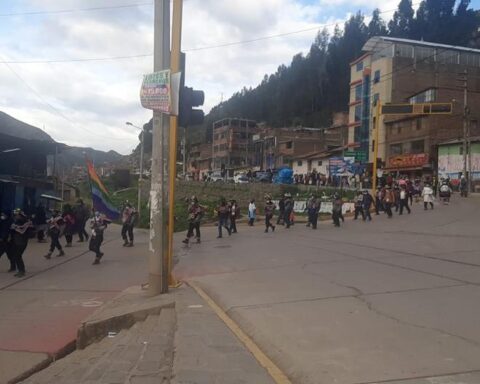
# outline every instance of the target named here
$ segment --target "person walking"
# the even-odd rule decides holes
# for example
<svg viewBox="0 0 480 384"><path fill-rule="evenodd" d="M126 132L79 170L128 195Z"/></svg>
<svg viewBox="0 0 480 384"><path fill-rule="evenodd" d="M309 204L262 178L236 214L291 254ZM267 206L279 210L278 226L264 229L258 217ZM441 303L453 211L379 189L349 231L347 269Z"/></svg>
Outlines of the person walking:
<svg viewBox="0 0 480 384"><path fill-rule="evenodd" d="M188 221L189 225L187 233L186 238L183 242L185 244L189 244L190 237L193 237L195 230L195 236L198 244L201 242L201 238L200 227L201 220L204 214L204 209L198 202L198 200L194 195L191 199L190 205L188 211Z"/></svg>
<svg viewBox="0 0 480 384"><path fill-rule="evenodd" d="M10 268L7 272L12 272L16 271L16 267L15 262L12 256L11 257L10 246L9 241L12 222L10 218L5 212L1 212L0 215L0 258L5 253L10 263Z"/></svg>
<svg viewBox="0 0 480 384"><path fill-rule="evenodd" d="M378 216L380 211L384 211L384 202L383 204L384 196L384 189L380 186L378 186L376 191L375 200L375 212Z"/></svg>
<svg viewBox="0 0 480 384"><path fill-rule="evenodd" d="M274 212L276 208L275 204L272 202L272 198L270 195L266 195L265 200L266 198L266 203L264 208L265 220L265 233L268 233L269 228L272 228L272 232L276 231L275 230L275 227L271 222L273 218Z"/></svg>
<svg viewBox="0 0 480 384"><path fill-rule="evenodd" d="M65 247L72 247L73 234L74 234L76 228L75 225L75 217L72 208L68 203L64 207L64 211L62 216L65 226L64 232L65 238L67 243L66 243Z"/></svg>
<svg viewBox="0 0 480 384"><path fill-rule="evenodd" d="M82 199L79 199L74 209L74 213L77 230L79 237L78 242L88 241L89 237L88 232L84 229L90 215L90 212L88 208L84 203Z"/></svg>
<svg viewBox="0 0 480 384"><path fill-rule="evenodd" d="M333 203L332 214L333 224L334 222L335 227L340 227L340 219L343 215L342 216L342 211L343 201L337 193L335 193L333 197L334 197Z"/></svg>
<svg viewBox="0 0 480 384"><path fill-rule="evenodd" d="M107 227L111 222L103 215L98 212L96 212L93 218L90 223L91 231L91 235L89 245L89 250L95 253L95 258L92 264L95 265L100 264L100 261L104 254L100 248L103 242L104 238L104 232Z"/></svg>
<svg viewBox="0 0 480 384"><path fill-rule="evenodd" d="M122 223L121 236L124 241L123 246L126 247L133 247L133 243L134 239L133 229L135 224L137 213L136 215L136 211L127 200L124 205L124 208L122 212Z"/></svg>
<svg viewBox="0 0 480 384"><path fill-rule="evenodd" d="M240 209L236 201L237 200L232 199L230 202L229 212L230 214L229 220L230 218L230 229L231 233L237 233L236 220L239 217L240 213Z"/></svg>
<svg viewBox="0 0 480 384"><path fill-rule="evenodd" d="M307 222L306 226L309 227L311 226L312 217L311 216L311 212L312 204L314 199L314 195L312 194L308 200L307 199L305 210L307 213Z"/></svg>
<svg viewBox="0 0 480 384"><path fill-rule="evenodd" d="M354 220L356 220L358 219L358 215L361 214L363 220L365 220L365 214L363 210L363 202L364 196L362 192L358 190L357 195L355 198L354 206L355 210L354 216Z"/></svg>
<svg viewBox="0 0 480 384"><path fill-rule="evenodd" d="M370 210L374 201L373 197L372 196L366 188L363 192L363 208L364 216L363 220L365 221L366 220L371 221L372 219L371 215Z"/></svg>
<svg viewBox="0 0 480 384"><path fill-rule="evenodd" d="M462 175L460 181L460 189L461 197L467 197L468 195L468 183L466 178L465 175Z"/></svg>
<svg viewBox="0 0 480 384"><path fill-rule="evenodd" d="M41 202L40 201L35 210L35 213L33 219L33 224L34 224L37 235L37 241L40 243L45 243L46 241L45 237L46 221L46 213L45 208Z"/></svg>
<svg viewBox="0 0 480 384"><path fill-rule="evenodd" d="M282 196L279 201L278 206L279 211L277 221L277 225L284 225L285 207L285 200L284 196Z"/></svg>
<svg viewBox="0 0 480 384"><path fill-rule="evenodd" d="M21 209L14 209L13 224L11 225L9 250L17 271L14 277L24 277L26 272L23 258L23 254L27 247L30 233L33 228L33 224L26 216Z"/></svg>
<svg viewBox="0 0 480 384"><path fill-rule="evenodd" d="M218 234L217 238L222 238L222 227L224 227L227 231L229 236L231 235L231 231L229 226L227 225L228 221L229 214L229 210L226 202L225 199L222 199L219 206L216 209L216 210L218 217Z"/></svg>
<svg viewBox="0 0 480 384"><path fill-rule="evenodd" d="M57 256L58 257L64 256L65 254L61 245L59 239L63 233L65 227L65 223L62 217L57 210L54 210L51 218L47 221L48 227L48 234L51 240L50 245L49 251L44 257L47 259L51 259L52 254L56 247L59 252Z"/></svg>
<svg viewBox="0 0 480 384"><path fill-rule="evenodd" d="M393 218L392 207L395 203L395 196L390 185L385 186L385 195L384 200L385 210L386 214L387 212L388 218Z"/></svg>
<svg viewBox="0 0 480 384"><path fill-rule="evenodd" d="M399 197L399 208L400 206L399 216L403 214L404 207L407 211L409 215L411 211L411 210L409 206L409 193L408 193L406 185L402 185L400 190Z"/></svg>
<svg viewBox="0 0 480 384"><path fill-rule="evenodd" d="M308 209L308 215L310 224L312 229L317 229L318 217L320 209L320 203L318 199L312 195L312 197L309 208Z"/></svg>
<svg viewBox="0 0 480 384"><path fill-rule="evenodd" d="M290 193L286 192L284 196L285 196L285 202L284 223L285 223L287 230L292 224L291 218L293 212L294 202Z"/></svg>
<svg viewBox="0 0 480 384"><path fill-rule="evenodd" d="M252 199L249 204L248 209L248 220L249 218L248 224L249 226L253 226L256 218L256 208L255 201L256 200Z"/></svg>
<svg viewBox="0 0 480 384"><path fill-rule="evenodd" d="M428 210L428 206L429 204L432 210L434 209L434 205L433 200L434 202L433 190L430 184L426 183L422 191L422 195L424 203L424 210Z"/></svg>

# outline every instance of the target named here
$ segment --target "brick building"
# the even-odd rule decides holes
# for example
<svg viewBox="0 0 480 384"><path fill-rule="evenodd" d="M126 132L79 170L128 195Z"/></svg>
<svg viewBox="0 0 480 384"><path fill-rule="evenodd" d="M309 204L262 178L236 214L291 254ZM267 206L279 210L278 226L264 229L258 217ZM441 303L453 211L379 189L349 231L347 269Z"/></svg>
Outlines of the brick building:
<svg viewBox="0 0 480 384"><path fill-rule="evenodd" d="M192 145L188 153L187 172L196 180L200 180L202 175L206 173L212 169L212 144L208 143L201 143Z"/></svg>
<svg viewBox="0 0 480 384"><path fill-rule="evenodd" d="M351 63L351 82L348 142L357 145L356 150L365 152L371 164L373 160L375 113L376 102L387 103L453 103L453 115L416 115L380 116L379 129L378 157L381 158L385 169L420 175L436 172L438 144L450 140L463 138L464 80L467 80L469 114L468 119L470 135L479 135L478 126L480 99L480 50L418 41L386 37L374 37L367 42L363 49L366 53Z"/></svg>
<svg viewBox="0 0 480 384"><path fill-rule="evenodd" d="M234 118L227 118L218 121L213 124L212 157L212 168L217 171L223 167L227 169L233 169L248 168L252 166L254 156L253 151L253 137L258 131L257 123L251 120Z"/></svg>

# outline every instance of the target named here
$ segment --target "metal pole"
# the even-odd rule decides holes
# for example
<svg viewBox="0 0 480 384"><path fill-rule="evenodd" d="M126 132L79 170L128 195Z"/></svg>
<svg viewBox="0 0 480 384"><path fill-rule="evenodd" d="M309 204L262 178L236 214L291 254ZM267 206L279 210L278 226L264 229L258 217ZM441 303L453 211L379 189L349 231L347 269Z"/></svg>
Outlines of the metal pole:
<svg viewBox="0 0 480 384"><path fill-rule="evenodd" d="M143 179L143 172L144 152L144 129L142 129L141 136L141 141L140 162L140 166L138 183L138 187L137 208L137 213L140 218L141 212L141 194Z"/></svg>
<svg viewBox="0 0 480 384"><path fill-rule="evenodd" d="M467 111L468 95L467 86L468 88L467 75L468 73L466 69L464 72L465 79L464 77L464 109L463 132L463 177L467 177ZM470 178L468 176L467 181L467 183Z"/></svg>
<svg viewBox="0 0 480 384"><path fill-rule="evenodd" d="M173 258L173 245L174 223L175 190L176 174L177 146L178 120L178 116L170 116L170 123L169 158L169 193L168 238L168 257L167 261L168 275L168 281L169 285L174 286L177 284L172 274ZM172 35L172 47L170 68L172 74L180 71L181 39L182 17L182 12L183 0L173 0Z"/></svg>
<svg viewBox="0 0 480 384"><path fill-rule="evenodd" d="M150 197L150 213L151 217L150 224L149 265L149 294L154 295L168 292L168 283L166 263L167 258L166 247L167 238L165 229L166 219L166 202L167 192L165 183L167 166L165 156L165 140L169 127L169 117L159 112L154 111L153 116L152 161L152 179ZM170 59L170 0L155 0L154 43L154 71L160 71L168 68Z"/></svg>
<svg viewBox="0 0 480 384"><path fill-rule="evenodd" d="M183 144L182 148L183 150L183 177L185 181L186 179L186 157L187 159L186 152L186 145L187 135L187 131L186 127L184 127L184 131ZM198 165L197 166L198 168Z"/></svg>
<svg viewBox="0 0 480 384"><path fill-rule="evenodd" d="M375 118L375 128L374 126L375 131L374 154L373 164L372 185L372 196L375 196L376 192L377 182L377 168L378 166L377 161L378 157L379 135L379 128L380 124L379 123L381 112L381 103L379 99L377 102Z"/></svg>

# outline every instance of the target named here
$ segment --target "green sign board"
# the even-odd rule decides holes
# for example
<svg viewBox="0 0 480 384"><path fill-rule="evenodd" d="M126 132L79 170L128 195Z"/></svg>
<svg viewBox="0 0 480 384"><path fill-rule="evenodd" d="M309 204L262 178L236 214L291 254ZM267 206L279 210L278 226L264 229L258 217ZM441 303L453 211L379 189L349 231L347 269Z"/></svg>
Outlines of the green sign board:
<svg viewBox="0 0 480 384"><path fill-rule="evenodd" d="M344 152L344 157L351 157L355 158L355 161L363 163L366 163L368 160L368 156L366 152L364 151L348 151Z"/></svg>

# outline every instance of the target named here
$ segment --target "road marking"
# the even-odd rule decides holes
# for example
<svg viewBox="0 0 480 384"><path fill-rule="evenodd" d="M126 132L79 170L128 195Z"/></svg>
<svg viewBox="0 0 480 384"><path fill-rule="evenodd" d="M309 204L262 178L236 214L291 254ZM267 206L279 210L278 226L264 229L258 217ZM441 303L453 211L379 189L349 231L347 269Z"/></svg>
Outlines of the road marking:
<svg viewBox="0 0 480 384"><path fill-rule="evenodd" d="M278 367L260 348L239 326L236 322L225 313L222 308L213 301L208 294L193 281L188 281L187 284L191 286L196 291L198 295L202 297L218 316L245 346L252 354L259 364L265 368L275 382L277 384L292 384L288 378Z"/></svg>

